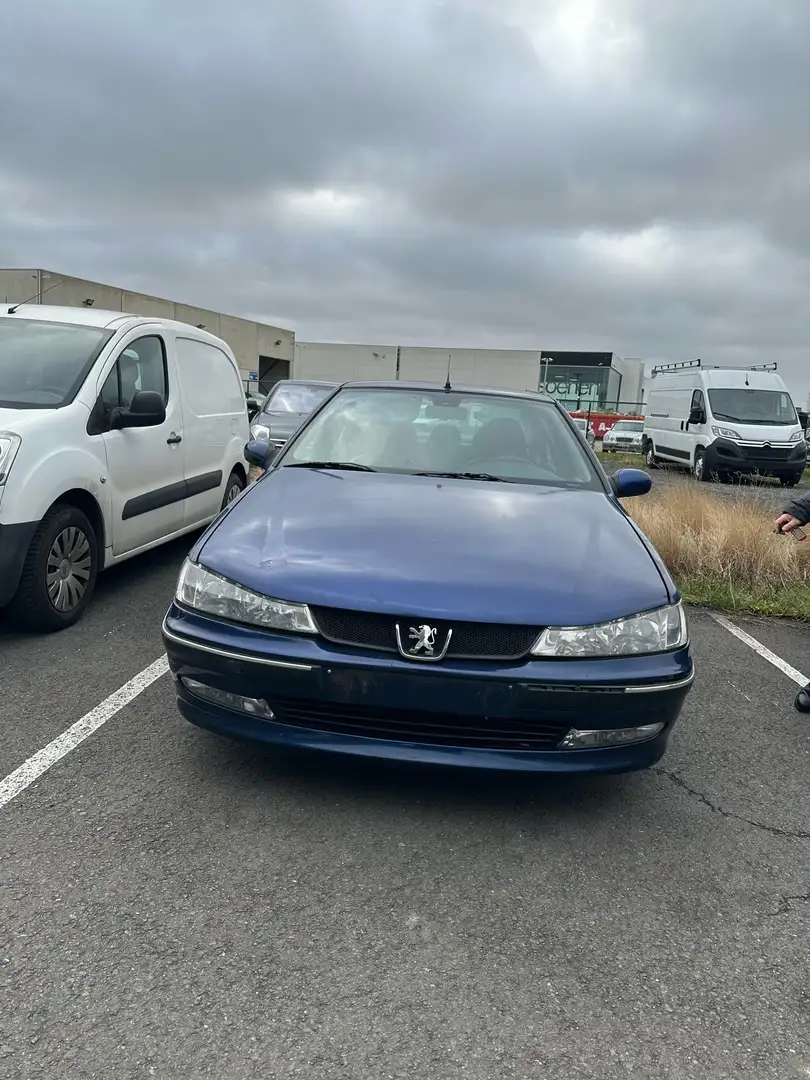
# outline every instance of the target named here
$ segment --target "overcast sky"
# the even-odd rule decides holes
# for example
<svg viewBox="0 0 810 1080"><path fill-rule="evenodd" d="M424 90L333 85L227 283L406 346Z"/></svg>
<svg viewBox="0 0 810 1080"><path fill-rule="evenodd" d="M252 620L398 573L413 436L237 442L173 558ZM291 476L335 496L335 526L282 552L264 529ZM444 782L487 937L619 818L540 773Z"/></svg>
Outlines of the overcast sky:
<svg viewBox="0 0 810 1080"><path fill-rule="evenodd" d="M0 266L41 266L291 327L300 339L550 349L592 348L652 359L775 360L802 402L810 386L810 2L806 0L310 0L128 0L41 0L17 6L0 39Z"/></svg>

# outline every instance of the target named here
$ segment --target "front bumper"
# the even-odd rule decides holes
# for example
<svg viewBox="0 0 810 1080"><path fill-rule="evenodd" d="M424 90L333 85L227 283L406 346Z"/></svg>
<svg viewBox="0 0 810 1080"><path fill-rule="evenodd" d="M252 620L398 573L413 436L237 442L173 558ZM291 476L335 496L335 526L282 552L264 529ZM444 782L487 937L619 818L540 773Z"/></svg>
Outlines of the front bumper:
<svg viewBox="0 0 810 1080"><path fill-rule="evenodd" d="M500 770L554 772L621 772L648 767L660 759L694 677L689 648L672 653L594 661L532 661L515 664L452 662L430 665L334 646L314 637L269 634L195 615L172 604L162 629L181 714L197 726L245 740L351 755ZM557 743L571 729L612 729L664 722L662 733L649 741L601 749L558 750ZM218 689L265 701L276 716L265 721L209 702L190 692L181 681L185 676Z"/></svg>
<svg viewBox="0 0 810 1080"><path fill-rule="evenodd" d="M23 567L30 545L39 523L35 522L12 524L0 524L0 608L6 606L17 591Z"/></svg>
<svg viewBox="0 0 810 1080"><path fill-rule="evenodd" d="M725 471L746 474L756 473L766 476L788 476L801 473L804 469L807 461L806 445L801 441L797 443L767 446L734 442L730 440L719 438L706 449L706 466L712 471Z"/></svg>

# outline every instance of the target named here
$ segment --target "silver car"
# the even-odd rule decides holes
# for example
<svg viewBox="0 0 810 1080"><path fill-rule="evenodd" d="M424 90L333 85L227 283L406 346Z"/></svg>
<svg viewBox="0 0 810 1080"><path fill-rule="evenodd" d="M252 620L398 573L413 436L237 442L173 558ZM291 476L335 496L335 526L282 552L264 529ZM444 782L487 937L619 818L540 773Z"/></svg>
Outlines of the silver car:
<svg viewBox="0 0 810 1080"><path fill-rule="evenodd" d="M335 382L308 380L280 380L266 397L259 412L255 415L250 428L251 438L272 443L279 450L297 430L309 415L339 384Z"/></svg>
<svg viewBox="0 0 810 1080"><path fill-rule="evenodd" d="M616 452L635 453L642 454L642 438L644 427L644 422L640 420L619 420L609 429L605 433L602 440L602 450L609 453Z"/></svg>

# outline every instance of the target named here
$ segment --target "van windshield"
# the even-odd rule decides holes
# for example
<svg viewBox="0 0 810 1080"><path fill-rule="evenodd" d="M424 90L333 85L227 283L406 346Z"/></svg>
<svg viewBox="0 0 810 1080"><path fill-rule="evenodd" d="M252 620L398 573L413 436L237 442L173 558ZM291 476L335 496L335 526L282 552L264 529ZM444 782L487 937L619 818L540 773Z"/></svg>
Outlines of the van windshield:
<svg viewBox="0 0 810 1080"><path fill-rule="evenodd" d="M50 409L62 407L73 400L99 353L113 332L100 328L8 317L0 319L0 407L22 409Z"/></svg>
<svg viewBox="0 0 810 1080"><path fill-rule="evenodd" d="M712 415L719 420L757 425L794 425L798 423L795 407L789 395L785 392L754 389L734 388L736 389L712 389L708 392Z"/></svg>

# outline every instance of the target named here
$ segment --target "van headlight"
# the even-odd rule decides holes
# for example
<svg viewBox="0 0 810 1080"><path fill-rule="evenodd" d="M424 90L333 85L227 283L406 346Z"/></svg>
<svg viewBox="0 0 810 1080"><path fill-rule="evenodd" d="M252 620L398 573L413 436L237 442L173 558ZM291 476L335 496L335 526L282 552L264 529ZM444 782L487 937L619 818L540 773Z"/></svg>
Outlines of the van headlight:
<svg viewBox="0 0 810 1080"><path fill-rule="evenodd" d="M712 426L711 430L715 437L721 437L730 439L740 441L741 437L735 429L722 426Z"/></svg>
<svg viewBox="0 0 810 1080"><path fill-rule="evenodd" d="M187 559L182 567L175 595L178 603L197 612L240 623L281 631L315 634L317 630L307 606L292 603L267 597L228 580Z"/></svg>
<svg viewBox="0 0 810 1080"><path fill-rule="evenodd" d="M0 485L4 485L21 444L21 438L14 433L10 432L0 431Z"/></svg>
<svg viewBox="0 0 810 1080"><path fill-rule="evenodd" d="M593 626L565 628L546 628L532 649L532 655L549 658L584 658L607 657L666 652L685 646L688 639L686 619L682 604L678 604Z"/></svg>
<svg viewBox="0 0 810 1080"><path fill-rule="evenodd" d="M798 442L804 438L805 436L803 431L799 431L793 433L790 437L789 442L793 443Z"/></svg>

